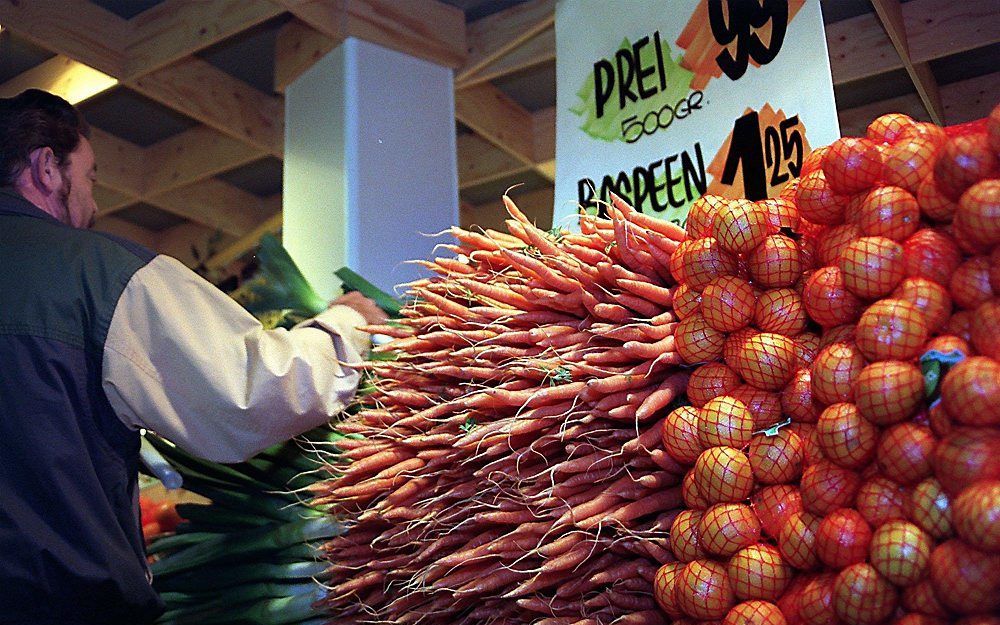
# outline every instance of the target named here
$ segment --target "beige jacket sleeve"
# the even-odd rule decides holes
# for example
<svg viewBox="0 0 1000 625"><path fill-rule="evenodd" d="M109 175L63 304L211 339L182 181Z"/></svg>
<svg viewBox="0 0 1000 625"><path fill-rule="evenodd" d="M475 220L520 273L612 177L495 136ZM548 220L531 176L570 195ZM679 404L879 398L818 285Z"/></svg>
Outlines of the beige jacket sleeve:
<svg viewBox="0 0 1000 625"><path fill-rule="evenodd" d="M356 328L365 324L359 312L336 305L311 322L291 330L264 330L259 322L225 294L174 259L159 255L132 277L119 300L111 322L103 356L103 387L113 408L127 426L152 430L195 455L217 462L237 462L249 458L262 449L324 423L342 411L355 393L360 375L355 368L367 348L368 336Z"/></svg>

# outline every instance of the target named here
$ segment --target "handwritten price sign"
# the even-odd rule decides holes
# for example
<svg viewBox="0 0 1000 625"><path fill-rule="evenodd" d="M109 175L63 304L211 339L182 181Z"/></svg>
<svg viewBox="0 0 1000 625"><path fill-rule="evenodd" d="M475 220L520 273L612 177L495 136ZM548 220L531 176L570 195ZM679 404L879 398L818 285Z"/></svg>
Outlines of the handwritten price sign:
<svg viewBox="0 0 1000 625"><path fill-rule="evenodd" d="M798 175L811 144L832 143L839 135L819 0L629 0L627 12L619 4L598 0L556 0L557 110L555 224L572 226L577 211L600 212L613 192L644 212L675 222L684 222L690 205L705 194L761 199L776 196L782 186Z"/></svg>
<svg viewBox="0 0 1000 625"><path fill-rule="evenodd" d="M724 185L733 186L737 179L738 170L742 168L742 196L752 200L766 199L770 189L778 188L793 177L797 177L801 168L805 146L798 115L778 121L777 126L767 125L762 133L759 113L752 110L738 119L735 124L720 181Z"/></svg>
<svg viewBox="0 0 1000 625"><path fill-rule="evenodd" d="M787 118L781 110L776 111L768 104L759 111L749 109L736 120L728 137L707 169L714 178L708 189L709 193L731 198L744 197L755 200L773 197L787 181L799 175L803 159L810 149L805 136L805 128L797 114Z"/></svg>
<svg viewBox="0 0 1000 625"><path fill-rule="evenodd" d="M746 73L751 57L756 65L765 65L775 59L781 49L789 18L789 2L779 0L766 0L759 6L756 1L736 0L708 0L707 5L712 35L718 45L723 47L715 59L718 66L731 80L738 80ZM728 49L731 43L735 50Z"/></svg>

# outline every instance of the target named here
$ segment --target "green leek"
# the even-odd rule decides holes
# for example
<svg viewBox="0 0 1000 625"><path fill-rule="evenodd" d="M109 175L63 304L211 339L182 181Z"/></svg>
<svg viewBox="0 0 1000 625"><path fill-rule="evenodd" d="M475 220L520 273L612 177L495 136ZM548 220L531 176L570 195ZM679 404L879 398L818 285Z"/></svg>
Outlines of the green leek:
<svg viewBox="0 0 1000 625"><path fill-rule="evenodd" d="M397 299L386 293L352 270L346 267L342 267L333 273L342 281L345 291L357 291L372 300L387 314L392 317L398 317L403 307Z"/></svg>
<svg viewBox="0 0 1000 625"><path fill-rule="evenodd" d="M239 560L249 556L316 540L330 538L341 535L346 531L343 525L329 517L318 517L305 519L277 526L268 526L222 535L200 542L151 565L152 574L164 576L177 573L221 559Z"/></svg>
<svg viewBox="0 0 1000 625"><path fill-rule="evenodd" d="M171 591L189 593L203 592L218 595L220 589L255 582L290 580L306 580L325 577L325 571L330 566L327 562L307 561L299 561L288 563L272 563L258 562L243 564L228 564L218 567L203 567L184 573L157 580L158 587L165 592Z"/></svg>
<svg viewBox="0 0 1000 625"><path fill-rule="evenodd" d="M230 295L250 312L254 314L291 309L307 317L313 317L328 308L328 302L313 289L285 249L272 234L266 234L261 240L260 247L256 255L258 268L255 274Z"/></svg>

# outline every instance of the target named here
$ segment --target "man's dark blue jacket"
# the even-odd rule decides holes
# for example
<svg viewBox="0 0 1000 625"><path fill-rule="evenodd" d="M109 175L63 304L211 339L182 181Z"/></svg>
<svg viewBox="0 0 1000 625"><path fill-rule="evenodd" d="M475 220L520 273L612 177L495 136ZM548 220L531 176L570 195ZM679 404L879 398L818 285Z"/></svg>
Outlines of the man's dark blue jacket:
<svg viewBox="0 0 1000 625"><path fill-rule="evenodd" d="M137 475L139 436L115 415L102 388L101 370L103 346L115 306L130 277L154 257L149 251L109 236L64 225L9 190L0 190L0 623L24 625L142 624L152 622L163 607L150 585L137 509Z"/></svg>

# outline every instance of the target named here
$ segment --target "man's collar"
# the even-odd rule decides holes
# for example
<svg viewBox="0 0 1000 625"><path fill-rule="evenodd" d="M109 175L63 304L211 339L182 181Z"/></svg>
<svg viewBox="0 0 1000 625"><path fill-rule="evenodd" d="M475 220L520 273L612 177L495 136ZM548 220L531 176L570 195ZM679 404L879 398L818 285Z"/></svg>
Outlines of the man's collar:
<svg viewBox="0 0 1000 625"><path fill-rule="evenodd" d="M27 200L12 187L0 187L0 214L14 214L38 218L48 220L57 223L62 223L53 216L44 211Z"/></svg>

